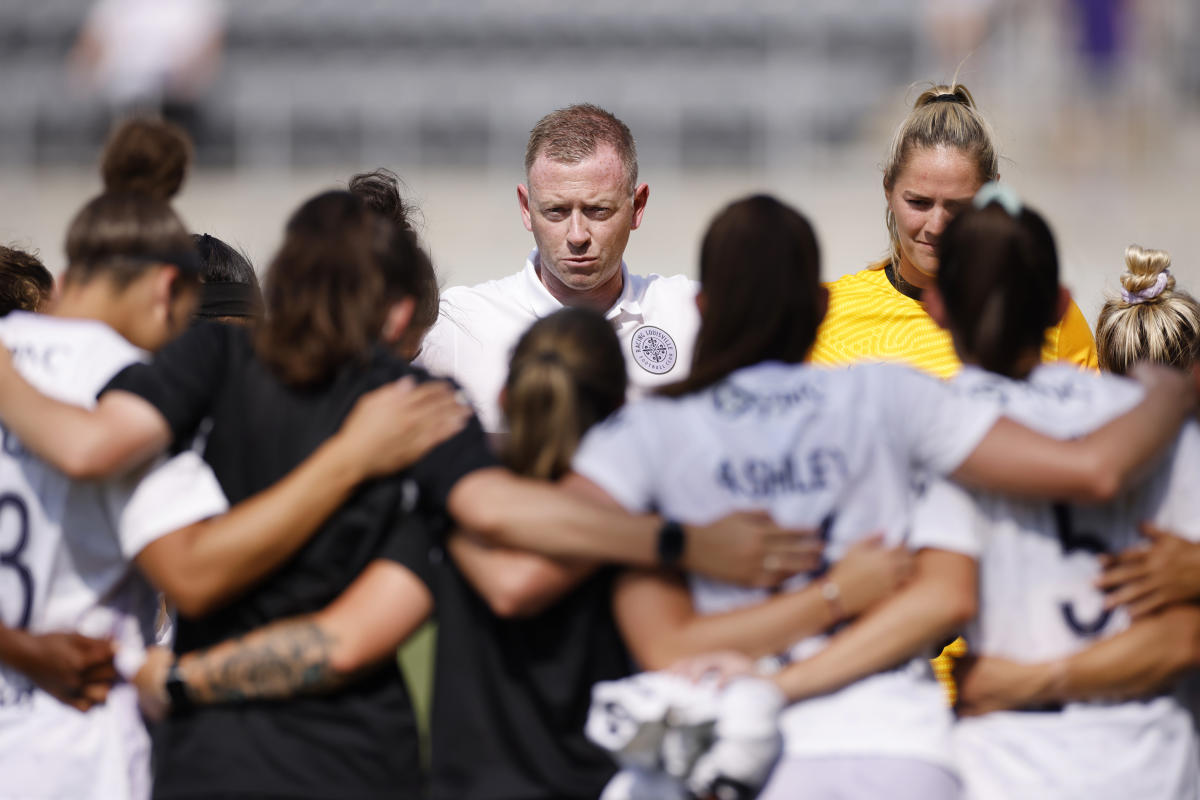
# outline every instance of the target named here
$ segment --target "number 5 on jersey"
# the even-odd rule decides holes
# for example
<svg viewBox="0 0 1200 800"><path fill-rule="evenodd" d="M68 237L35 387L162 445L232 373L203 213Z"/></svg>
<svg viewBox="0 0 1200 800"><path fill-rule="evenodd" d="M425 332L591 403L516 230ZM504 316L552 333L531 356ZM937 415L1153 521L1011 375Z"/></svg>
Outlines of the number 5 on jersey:
<svg viewBox="0 0 1200 800"><path fill-rule="evenodd" d="M1094 556L1106 553L1108 549L1102 538L1096 534L1075 529L1072 510L1069 506L1059 503L1053 507L1058 536L1064 557L1081 551ZM1081 620L1073 601L1064 601L1059 605L1064 620L1068 627L1079 636L1090 637L1098 635L1107 624L1112 614L1111 610L1102 611L1092 620Z"/></svg>

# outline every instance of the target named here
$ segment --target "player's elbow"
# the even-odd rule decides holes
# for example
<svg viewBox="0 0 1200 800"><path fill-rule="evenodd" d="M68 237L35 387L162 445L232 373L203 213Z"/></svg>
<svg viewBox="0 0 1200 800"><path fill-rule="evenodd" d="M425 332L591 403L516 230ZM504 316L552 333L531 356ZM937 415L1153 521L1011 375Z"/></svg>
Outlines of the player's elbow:
<svg viewBox="0 0 1200 800"><path fill-rule="evenodd" d="M1173 625L1177 635L1171 638L1179 642L1181 647L1171 649L1177 660L1172 666L1172 673L1177 674L1200 669L1200 606L1190 603L1170 607L1163 613L1171 615Z"/></svg>
<svg viewBox="0 0 1200 800"><path fill-rule="evenodd" d="M167 582L159 586L168 604L176 609L179 614L186 618L198 618L206 616L220 607L214 592L207 590L199 581L184 579L173 582Z"/></svg>
<svg viewBox="0 0 1200 800"><path fill-rule="evenodd" d="M1124 484L1126 477L1114 465L1100 462L1092 470L1088 486L1089 494L1088 499L1097 503L1106 503L1115 499Z"/></svg>
<svg viewBox="0 0 1200 800"><path fill-rule="evenodd" d="M112 471L112 465L105 459L103 451L84 442L74 447L67 449L58 460L57 467L64 475L72 480L79 481L99 480L109 476Z"/></svg>
<svg viewBox="0 0 1200 800"><path fill-rule="evenodd" d="M946 628L946 633L956 633L973 620L978 612L978 601L977 592L960 590L950 593L945 599L945 607L944 620Z"/></svg>
<svg viewBox="0 0 1200 800"><path fill-rule="evenodd" d="M535 567L508 568L496 577L487 590L484 598L493 614L498 617L507 619L529 617L538 614L550 604L552 598L545 588L542 571Z"/></svg>
<svg viewBox="0 0 1200 800"><path fill-rule="evenodd" d="M512 477L500 469L482 469L469 474L458 481L452 489L447 499L447 508L460 527L471 530L482 539L495 543L500 539L504 527L506 503L501 490L504 477Z"/></svg>
<svg viewBox="0 0 1200 800"><path fill-rule="evenodd" d="M930 624L928 625L930 636L939 641L948 636L958 635L961 630L975 618L978 612L978 598L977 593L972 586L943 584L929 587L926 597L927 618Z"/></svg>

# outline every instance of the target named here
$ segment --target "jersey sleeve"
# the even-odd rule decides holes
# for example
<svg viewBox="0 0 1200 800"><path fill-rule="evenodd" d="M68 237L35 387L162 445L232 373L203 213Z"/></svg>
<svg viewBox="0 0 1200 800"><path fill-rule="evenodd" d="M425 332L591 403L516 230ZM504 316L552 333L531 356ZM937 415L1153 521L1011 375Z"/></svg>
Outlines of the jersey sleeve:
<svg viewBox="0 0 1200 800"><path fill-rule="evenodd" d="M1059 362L1068 362L1085 369L1098 370L1098 359L1094 337L1085 317L1072 299L1063 318L1048 334L1047 340L1043 348L1043 360L1048 363Z"/></svg>
<svg viewBox="0 0 1200 800"><path fill-rule="evenodd" d="M466 475L479 469L498 466L499 462L489 446L487 440L477 416L473 416L463 430L436 447L410 468L409 475L418 483L422 499L421 508L434 513L444 509L449 495L455 484Z"/></svg>
<svg viewBox="0 0 1200 800"><path fill-rule="evenodd" d="M1153 521L1156 525L1193 542L1200 541L1200 488L1200 425L1190 419L1182 428L1165 468L1163 499L1153 517Z"/></svg>
<svg viewBox="0 0 1200 800"><path fill-rule="evenodd" d="M389 560L406 568L413 573L432 591L434 587L431 550L441 542L447 522L444 514L418 510L403 515L394 526L377 554L378 558Z"/></svg>
<svg viewBox="0 0 1200 800"><path fill-rule="evenodd" d="M985 517L972 492L947 479L942 478L933 482L921 497L914 513L908 544L912 549L933 548L951 551L978 559L982 553L987 526Z"/></svg>
<svg viewBox="0 0 1200 800"><path fill-rule="evenodd" d="M216 478L206 462L194 451L185 451L173 457L159 460L147 471L110 482L107 499L117 526L120 547L123 555L131 561L150 543L167 534L227 511L229 506Z"/></svg>
<svg viewBox="0 0 1200 800"><path fill-rule="evenodd" d="M214 399L222 384L221 376L229 362L230 342L233 335L245 335L245 331L217 323L197 323L161 350L149 364L133 364L115 376L100 393L116 389L130 392L143 398L157 409L168 423L176 444L190 440L202 420L208 415Z"/></svg>
<svg viewBox="0 0 1200 800"><path fill-rule="evenodd" d="M888 365L876 367L879 371L876 389L885 412L885 424L909 454L914 468L938 476L950 475L973 452L1001 415L994 403L969 397L955 390L949 385L912 369Z"/></svg>
<svg viewBox="0 0 1200 800"><path fill-rule="evenodd" d="M636 405L623 407L603 422L593 426L585 436L572 461L573 471L597 484L624 508L632 512L644 512L652 509L656 495L655 489L658 472L654 463L652 442L641 433L647 428L642 417L655 401L647 400Z"/></svg>

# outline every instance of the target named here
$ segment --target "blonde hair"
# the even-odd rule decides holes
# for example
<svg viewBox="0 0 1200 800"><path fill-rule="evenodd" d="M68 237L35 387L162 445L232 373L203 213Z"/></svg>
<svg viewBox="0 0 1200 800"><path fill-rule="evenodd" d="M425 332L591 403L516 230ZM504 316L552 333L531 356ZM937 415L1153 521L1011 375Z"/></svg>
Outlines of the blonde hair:
<svg viewBox="0 0 1200 800"><path fill-rule="evenodd" d="M511 431L504 453L505 463L518 474L555 481L569 470L572 458L586 430L616 410L624 401L627 377L619 342L608 320L594 311L567 307L535 322L519 340L510 362L503 407Z"/></svg>
<svg viewBox="0 0 1200 800"><path fill-rule="evenodd" d="M894 133L883 169L883 187L890 193L914 150L942 146L954 147L973 159L978 169L980 185L997 179L999 158L994 131L977 109L973 96L965 86L953 81L950 85L936 85L925 91L917 98L913 108ZM890 263L899 263L900 247L895 218L889 204L885 214L885 223L890 237L890 254L888 259L873 266L880 269Z"/></svg>
<svg viewBox="0 0 1200 800"><path fill-rule="evenodd" d="M538 157L544 155L551 160L566 164L577 164L593 156L602 145L607 144L614 148L622 164L629 190L633 191L637 184L638 170L636 144L628 126L610 112L593 104L585 103L574 105L551 112L536 123L528 139L524 163L527 180L529 173Z"/></svg>
<svg viewBox="0 0 1200 800"><path fill-rule="evenodd" d="M1189 367L1196 358L1200 337L1200 304L1189 294L1175 288L1176 282L1168 271L1171 263L1170 255L1166 251L1145 249L1132 244L1125 251L1126 270L1120 278L1124 293L1119 297L1109 297L1098 316L1096 335L1099 364L1102 369L1123 375L1138 361L1148 361L1183 368ZM1144 293L1153 288L1165 275L1165 286L1159 294L1144 299L1128 296Z"/></svg>

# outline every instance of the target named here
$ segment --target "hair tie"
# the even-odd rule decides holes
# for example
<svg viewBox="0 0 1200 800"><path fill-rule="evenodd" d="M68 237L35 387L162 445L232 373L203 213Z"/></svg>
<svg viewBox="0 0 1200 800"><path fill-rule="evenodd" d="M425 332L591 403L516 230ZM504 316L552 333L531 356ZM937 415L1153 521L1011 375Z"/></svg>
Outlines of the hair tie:
<svg viewBox="0 0 1200 800"><path fill-rule="evenodd" d="M565 365L561 357L557 352L550 350L545 350L537 353L534 360L544 364L552 364L560 366Z"/></svg>
<svg viewBox="0 0 1200 800"><path fill-rule="evenodd" d="M262 307L261 294L254 285L234 282L207 282L202 285L200 303L195 313L195 317L207 319L222 317L256 318L262 316Z"/></svg>
<svg viewBox="0 0 1200 800"><path fill-rule="evenodd" d="M1129 305L1137 305L1151 300L1156 298L1162 294L1166 287L1169 276L1169 269L1165 269L1159 273L1155 281L1151 286L1135 292L1131 292L1122 287L1122 298L1125 303Z"/></svg>
<svg viewBox="0 0 1200 800"><path fill-rule="evenodd" d="M1022 203L1019 197L1012 188L996 181L989 181L978 191L973 200L973 204L976 209L983 209L993 203L1000 205L1011 217L1016 218L1022 213Z"/></svg>
<svg viewBox="0 0 1200 800"><path fill-rule="evenodd" d="M956 103L962 105L966 105L965 100L956 94L952 93L944 93L935 96L929 99L926 104L937 103L947 103L945 102Z"/></svg>

